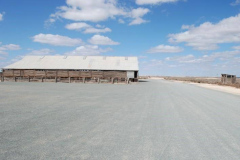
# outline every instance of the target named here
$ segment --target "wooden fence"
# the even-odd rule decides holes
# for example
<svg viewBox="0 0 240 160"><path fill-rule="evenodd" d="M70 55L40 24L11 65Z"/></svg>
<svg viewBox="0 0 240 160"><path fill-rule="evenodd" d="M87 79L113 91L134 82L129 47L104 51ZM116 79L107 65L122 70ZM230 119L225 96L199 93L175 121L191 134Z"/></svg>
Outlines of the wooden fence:
<svg viewBox="0 0 240 160"><path fill-rule="evenodd" d="M69 82L67 83L76 82L84 82L82 83L89 82L97 82L95 83L107 82L111 83L118 82L123 82L127 83L132 80L127 78L127 71L86 71L66 70L3 70L2 76L1 79L3 81L29 81L27 82L33 81L48 82L52 81L57 82Z"/></svg>

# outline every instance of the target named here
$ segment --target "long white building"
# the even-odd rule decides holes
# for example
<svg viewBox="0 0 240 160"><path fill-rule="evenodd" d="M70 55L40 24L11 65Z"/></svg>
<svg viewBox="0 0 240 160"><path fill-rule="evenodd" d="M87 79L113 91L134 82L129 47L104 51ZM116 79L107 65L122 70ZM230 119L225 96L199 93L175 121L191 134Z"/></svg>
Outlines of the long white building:
<svg viewBox="0 0 240 160"><path fill-rule="evenodd" d="M94 78L103 79L127 79L132 81L136 81L138 76L139 69L138 62L138 57L123 57L101 56L25 56L24 58L8 66L4 67L2 75L3 79L6 78L21 78L23 79L27 77L31 79L31 78L52 79L71 78L75 79L79 78L90 79Z"/></svg>

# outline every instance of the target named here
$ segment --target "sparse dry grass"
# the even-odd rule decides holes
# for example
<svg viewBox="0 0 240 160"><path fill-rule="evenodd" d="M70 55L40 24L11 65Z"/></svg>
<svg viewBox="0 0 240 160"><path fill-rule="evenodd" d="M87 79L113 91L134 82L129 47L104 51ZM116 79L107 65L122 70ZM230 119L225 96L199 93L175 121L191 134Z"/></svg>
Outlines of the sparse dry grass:
<svg viewBox="0 0 240 160"><path fill-rule="evenodd" d="M236 84L222 84L221 82L221 78L217 78L216 76L216 78L202 77L164 77L165 80L169 80L182 81L196 83L200 83L213 84L225 86L230 86L238 88L240 88L240 78L237 78L237 80Z"/></svg>

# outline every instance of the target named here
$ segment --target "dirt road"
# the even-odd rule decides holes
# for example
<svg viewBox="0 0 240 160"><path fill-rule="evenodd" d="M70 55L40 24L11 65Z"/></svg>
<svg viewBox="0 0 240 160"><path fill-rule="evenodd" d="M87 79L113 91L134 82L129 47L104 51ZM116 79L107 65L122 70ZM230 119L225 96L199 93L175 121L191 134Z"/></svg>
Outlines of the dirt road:
<svg viewBox="0 0 240 160"><path fill-rule="evenodd" d="M170 82L162 80L150 80L132 85L88 84L38 83L0 83L0 159L52 159L88 159L131 160L135 159L139 160L143 159L147 160L164 159L212 159L221 160L228 159L240 160L240 96L230 94L218 91L212 90L189 84Z"/></svg>

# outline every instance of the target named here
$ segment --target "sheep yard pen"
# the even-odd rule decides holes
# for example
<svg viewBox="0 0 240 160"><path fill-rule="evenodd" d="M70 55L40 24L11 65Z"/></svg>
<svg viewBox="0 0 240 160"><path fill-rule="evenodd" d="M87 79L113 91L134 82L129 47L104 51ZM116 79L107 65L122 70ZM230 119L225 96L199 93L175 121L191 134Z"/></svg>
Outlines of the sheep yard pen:
<svg viewBox="0 0 240 160"><path fill-rule="evenodd" d="M127 77L127 72L125 71L78 71L58 70L4 70L2 78L2 81L7 81L24 82L28 81L29 82L61 82L70 83L75 82L73 83L82 82L82 83L89 82L95 82L99 83L104 82L112 82L110 83L119 82L124 82L128 83L130 81ZM132 81L137 81L133 79Z"/></svg>

